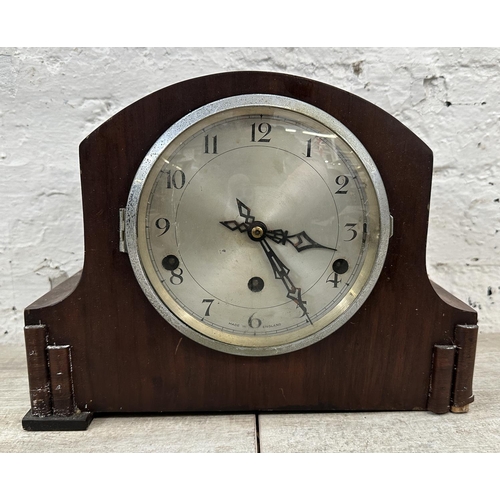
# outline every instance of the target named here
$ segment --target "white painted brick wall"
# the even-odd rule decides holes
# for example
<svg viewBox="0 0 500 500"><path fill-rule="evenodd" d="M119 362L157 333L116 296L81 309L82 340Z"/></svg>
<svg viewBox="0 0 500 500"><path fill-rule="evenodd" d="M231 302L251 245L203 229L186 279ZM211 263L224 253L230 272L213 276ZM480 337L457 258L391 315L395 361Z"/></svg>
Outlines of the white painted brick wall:
<svg viewBox="0 0 500 500"><path fill-rule="evenodd" d="M434 150L435 165L427 262L429 277L478 310L481 331L500 331L500 164L500 49L253 48L55 49L4 49L0 51L0 342L22 343L23 309L61 280L79 270L83 261L83 235L79 179L78 144L92 131L109 117L150 92L188 78L224 71L249 69L285 72L317 79L355 93L381 107L403 122Z"/></svg>

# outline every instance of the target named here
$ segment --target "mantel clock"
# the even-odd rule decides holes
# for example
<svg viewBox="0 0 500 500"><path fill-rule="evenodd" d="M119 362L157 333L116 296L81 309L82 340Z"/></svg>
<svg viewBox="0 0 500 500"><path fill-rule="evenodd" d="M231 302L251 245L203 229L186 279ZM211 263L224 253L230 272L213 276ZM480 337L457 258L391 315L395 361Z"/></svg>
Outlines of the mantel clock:
<svg viewBox="0 0 500 500"><path fill-rule="evenodd" d="M82 271L42 297L24 311L31 409L22 421L25 430L86 429L96 412L213 412L427 410L437 413L466 411L473 398L472 381L477 333L476 312L428 279L425 262L433 155L426 145L397 120L367 101L334 87L300 77L266 72L233 72L197 78L169 86L137 101L109 119L80 144L80 156L86 257Z"/></svg>

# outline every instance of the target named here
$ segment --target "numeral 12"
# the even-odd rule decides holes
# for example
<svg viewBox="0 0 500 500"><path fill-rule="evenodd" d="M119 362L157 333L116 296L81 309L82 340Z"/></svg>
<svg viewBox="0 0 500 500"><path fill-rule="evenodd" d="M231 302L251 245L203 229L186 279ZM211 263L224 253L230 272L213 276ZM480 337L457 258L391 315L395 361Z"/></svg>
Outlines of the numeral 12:
<svg viewBox="0 0 500 500"><path fill-rule="evenodd" d="M267 123L260 123L257 128L256 123L252 124L251 142L270 142L271 138L265 138L270 134L271 130L271 125ZM260 138L256 140L256 131L257 131L261 134L264 134Z"/></svg>

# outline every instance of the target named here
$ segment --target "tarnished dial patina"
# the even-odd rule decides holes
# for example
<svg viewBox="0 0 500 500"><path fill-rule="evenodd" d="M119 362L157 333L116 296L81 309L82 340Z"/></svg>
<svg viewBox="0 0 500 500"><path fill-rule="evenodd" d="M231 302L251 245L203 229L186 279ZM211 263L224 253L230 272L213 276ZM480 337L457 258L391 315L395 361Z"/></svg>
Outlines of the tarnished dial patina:
<svg viewBox="0 0 500 500"><path fill-rule="evenodd" d="M372 290L383 266L390 234L390 214L383 183L374 162L357 138L332 116L309 104L281 96L256 94L226 98L207 105L187 115L166 131L154 145L140 165L131 189L126 210L126 245L136 277L147 297L160 314L179 331L205 346L228 353L251 356L275 355L303 348L333 333L357 311Z"/></svg>

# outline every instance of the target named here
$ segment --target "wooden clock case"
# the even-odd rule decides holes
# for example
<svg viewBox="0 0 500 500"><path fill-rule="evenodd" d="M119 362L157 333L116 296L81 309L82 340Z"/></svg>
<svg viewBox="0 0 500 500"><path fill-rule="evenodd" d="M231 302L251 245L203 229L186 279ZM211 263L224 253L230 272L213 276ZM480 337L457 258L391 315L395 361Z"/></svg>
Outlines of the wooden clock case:
<svg viewBox="0 0 500 500"><path fill-rule="evenodd" d="M22 421L26 430L70 430L87 428L94 414L114 412L221 412L425 410L437 413L466 411L473 399L472 382L477 334L477 312L429 280L426 269L426 243L432 175L432 152L418 137L385 111L359 97L329 85L296 76L262 72L231 72L192 79L154 92L117 113L87 137L79 146L83 204L85 257L83 270L30 305L25 311L25 329L31 409ZM385 264L376 286L360 310L346 324L325 339L299 351L268 357L245 357L214 351L189 339L170 326L150 304L136 280L127 254L120 250L120 209L126 206L128 194L137 169L150 147L169 126L194 109L225 97L252 93L279 94L312 104L337 118L361 141L377 165L385 185L394 226Z"/></svg>

